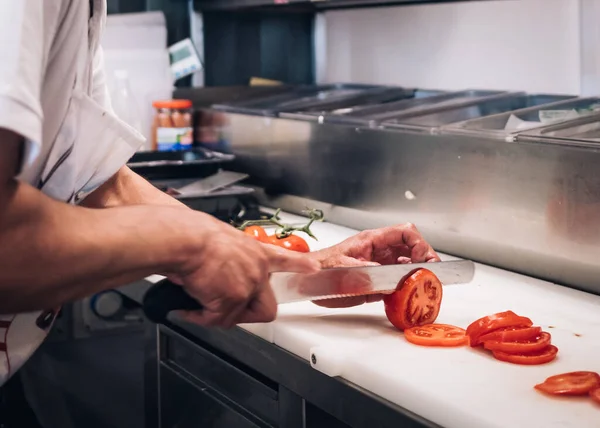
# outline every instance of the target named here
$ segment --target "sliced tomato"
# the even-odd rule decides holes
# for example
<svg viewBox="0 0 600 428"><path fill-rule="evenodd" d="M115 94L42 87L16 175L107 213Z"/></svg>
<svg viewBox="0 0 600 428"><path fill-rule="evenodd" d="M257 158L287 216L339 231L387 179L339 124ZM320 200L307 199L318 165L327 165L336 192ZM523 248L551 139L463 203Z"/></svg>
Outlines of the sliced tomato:
<svg viewBox="0 0 600 428"><path fill-rule="evenodd" d="M265 230L260 226L248 226L250 227L246 227L243 231L246 235L250 236L261 242L267 242L268 235L267 234Z"/></svg>
<svg viewBox="0 0 600 428"><path fill-rule="evenodd" d="M525 341L534 339L540 335L541 331L541 327L535 326L537 327L515 327L503 328L487 334L483 335L479 338L479 343L484 343L487 341L499 341L504 342Z"/></svg>
<svg viewBox="0 0 600 428"><path fill-rule="evenodd" d="M394 326L400 330L404 330L409 328L434 323L439 313L442 299L442 284L433 272L426 269L419 269L411 274L402 282L398 286L395 292L384 297L385 312L388 319Z"/></svg>
<svg viewBox="0 0 600 428"><path fill-rule="evenodd" d="M467 328L466 333L470 340L470 345L474 347L481 344L480 337L484 335L503 328L518 327L531 327L533 324L529 318L519 316L511 311L502 312L481 318L470 324Z"/></svg>
<svg viewBox="0 0 600 428"><path fill-rule="evenodd" d="M279 238L275 235L272 235L267 238L267 242L287 249L293 251L307 253L311 251L307 243L302 237L295 235L290 235L284 238Z"/></svg>
<svg viewBox="0 0 600 428"><path fill-rule="evenodd" d="M427 325L414 327L404 330L404 335L408 342L418 345L425 346L437 346L448 347L461 346L466 344L468 340L467 339L465 330L455 326L443 324L431 324Z"/></svg>
<svg viewBox="0 0 600 428"><path fill-rule="evenodd" d="M548 363L555 359L559 349L554 345L550 345L540 351L521 354L512 354L500 351L493 351L493 356L498 360L515 364L526 365L538 365Z"/></svg>
<svg viewBox="0 0 600 428"><path fill-rule="evenodd" d="M596 402L600 404L600 388L596 388L589 393L592 399Z"/></svg>
<svg viewBox="0 0 600 428"><path fill-rule="evenodd" d="M549 377L541 384L535 385L535 389L548 394L557 395L586 395L595 389L600 387L600 377L598 373L587 371L579 371L575 372L570 372Z"/></svg>
<svg viewBox="0 0 600 428"><path fill-rule="evenodd" d="M483 342L484 348L493 351L500 351L513 354L521 354L541 351L551 344L551 335L546 332L542 332L539 336L531 340L521 341L497 341L489 340Z"/></svg>

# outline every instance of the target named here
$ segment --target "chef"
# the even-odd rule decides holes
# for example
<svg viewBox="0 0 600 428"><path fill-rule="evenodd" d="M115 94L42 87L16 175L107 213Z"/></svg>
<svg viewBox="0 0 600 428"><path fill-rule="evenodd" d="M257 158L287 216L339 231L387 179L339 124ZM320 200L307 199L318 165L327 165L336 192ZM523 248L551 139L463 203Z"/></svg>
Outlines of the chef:
<svg viewBox="0 0 600 428"><path fill-rule="evenodd" d="M188 209L128 169L124 164L143 142L143 137L113 114L107 93L99 38L106 18L106 0L0 0L0 150L0 371L4 408L0 408L0 426L55 426L43 412L44 405L55 409L56 396L37 400L35 385L27 385L14 375L43 342L62 304L157 273L167 275L178 283L206 309L201 313L187 313L189 320L205 326L230 327L239 323L266 322L275 319L277 306L268 282L271 271L311 272L330 266L437 261L437 255L411 224L361 233L338 245L306 256L259 243L209 215ZM361 297L320 303L327 306L352 306L379 299ZM35 412L21 399L24 388Z"/></svg>

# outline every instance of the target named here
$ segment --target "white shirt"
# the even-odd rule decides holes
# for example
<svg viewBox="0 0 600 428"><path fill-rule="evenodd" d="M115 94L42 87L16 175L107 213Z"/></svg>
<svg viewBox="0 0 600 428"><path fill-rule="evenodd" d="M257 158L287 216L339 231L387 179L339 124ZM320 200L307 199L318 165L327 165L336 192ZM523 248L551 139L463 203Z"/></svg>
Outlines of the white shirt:
<svg viewBox="0 0 600 428"><path fill-rule="evenodd" d="M24 161L18 178L53 198L68 203L77 203L118 171L144 142L144 137L113 115L106 86L99 40L106 18L106 0L93 0L93 14L90 20L90 2L86 0L0 0L0 126L23 136L26 142ZM0 317L0 386L24 363L44 340L53 321L57 308L48 308L48 311Z"/></svg>

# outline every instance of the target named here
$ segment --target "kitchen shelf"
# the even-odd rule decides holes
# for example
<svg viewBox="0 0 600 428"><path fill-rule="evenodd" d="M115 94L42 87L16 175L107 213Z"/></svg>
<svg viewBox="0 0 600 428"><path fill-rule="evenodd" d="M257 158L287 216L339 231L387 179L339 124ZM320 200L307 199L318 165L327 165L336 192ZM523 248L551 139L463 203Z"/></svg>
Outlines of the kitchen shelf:
<svg viewBox="0 0 600 428"><path fill-rule="evenodd" d="M324 10L376 7L383 6L400 6L404 5L454 3L458 2L477 1L490 1L488 0L194 0L195 9L203 11L223 11L246 10L277 10L281 11L288 10L298 10L302 11L311 10L315 11Z"/></svg>

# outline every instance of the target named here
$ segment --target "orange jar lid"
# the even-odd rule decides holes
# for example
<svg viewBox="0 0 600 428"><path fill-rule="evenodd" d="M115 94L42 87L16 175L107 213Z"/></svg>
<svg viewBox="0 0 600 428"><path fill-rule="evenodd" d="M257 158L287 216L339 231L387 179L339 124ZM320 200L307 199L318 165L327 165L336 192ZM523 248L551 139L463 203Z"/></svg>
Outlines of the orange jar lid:
<svg viewBox="0 0 600 428"><path fill-rule="evenodd" d="M154 101L152 105L154 108L163 109L187 109L192 107L192 103L190 100L182 99L176 99L174 100L170 100Z"/></svg>

